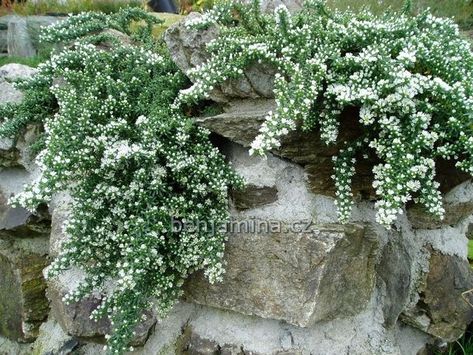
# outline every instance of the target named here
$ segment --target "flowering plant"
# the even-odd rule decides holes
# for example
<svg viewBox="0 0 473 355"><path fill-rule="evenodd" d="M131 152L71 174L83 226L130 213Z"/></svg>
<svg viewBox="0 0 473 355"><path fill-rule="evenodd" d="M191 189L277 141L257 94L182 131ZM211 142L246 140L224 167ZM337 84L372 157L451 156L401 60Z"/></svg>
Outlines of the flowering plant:
<svg viewBox="0 0 473 355"><path fill-rule="evenodd" d="M473 141L472 128L473 106L473 57L469 42L462 37L456 24L450 19L437 18L426 12L416 16L409 15L409 1L402 13L387 13L379 18L366 10L360 13L329 11L322 0L305 0L303 11L291 15L283 4L270 15L261 13L258 0L248 4L241 2L225 2L190 22L187 26L200 28L219 25L219 37L208 44L208 49L211 54L210 60L188 73L195 85L180 92L177 103L194 102L209 95L213 88L224 80L240 77L248 66L258 62L273 65L277 72L274 87L276 109L268 114L251 148L251 153L261 154L279 147L284 136L296 129L319 129L321 138L327 145L337 142L340 118L345 109L356 107L359 111L358 119L364 133L357 140L345 143L334 160L334 173L339 219L343 222L349 221L353 200L350 184L355 171L355 159L371 159L378 162L373 168L374 180L373 185L378 196L376 204L378 222L389 227L409 200L415 200L436 216L442 218L444 211L438 183L434 180L436 173L435 162L437 158L453 160L458 168L471 174L473 170Z"/></svg>
<svg viewBox="0 0 473 355"><path fill-rule="evenodd" d="M181 295L181 286L189 273L202 268L211 282L218 280L223 272L224 235L218 231L204 230L172 231L171 220L224 221L227 217L227 192L230 187L240 185L241 181L225 162L223 157L208 139L208 131L194 125L191 120L171 105L181 88L187 86L187 79L174 65L163 47L150 43L137 45L115 44L110 50L102 50L82 39L39 66L39 73L23 85L27 99L18 105L0 108L0 117L6 117L6 122L0 128L0 135L17 135L26 124L36 121L44 124L43 149L36 158L42 175L22 193L13 198L13 202L33 210L40 202L49 201L55 192L68 190L73 198L72 212L66 229L67 239L60 255L51 265L47 277L53 277L73 266L81 268L88 275L78 288L65 296L65 302L77 301L95 290L104 294L102 302L92 315L96 319L109 315L113 328L108 340L109 353L120 353L126 349L144 309L154 306L161 316L165 314ZM44 37L71 40L74 34L85 35L90 27L89 19L97 16L86 14L71 18L60 25L48 29ZM37 116L30 105L43 102L49 102Z"/></svg>

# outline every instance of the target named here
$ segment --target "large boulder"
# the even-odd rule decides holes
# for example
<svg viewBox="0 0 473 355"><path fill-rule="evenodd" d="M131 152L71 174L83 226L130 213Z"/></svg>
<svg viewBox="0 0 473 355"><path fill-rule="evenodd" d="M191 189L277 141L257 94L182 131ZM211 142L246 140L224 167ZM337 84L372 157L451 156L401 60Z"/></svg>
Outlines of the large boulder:
<svg viewBox="0 0 473 355"><path fill-rule="evenodd" d="M374 268L375 264L374 255L377 248L376 236L370 233L368 228L358 225L339 226L335 225L316 225L303 232L291 231L287 232L273 230L277 225L260 227L268 231L235 231L240 227L245 229L249 226L238 222L234 224L235 232L230 234L226 247L225 260L227 264L223 282L211 285L205 279L201 273L194 274L185 286L186 299L198 303L235 311L264 318L280 319L292 324L305 327L319 321L350 316L358 313L365 307L372 295L375 278Z"/></svg>

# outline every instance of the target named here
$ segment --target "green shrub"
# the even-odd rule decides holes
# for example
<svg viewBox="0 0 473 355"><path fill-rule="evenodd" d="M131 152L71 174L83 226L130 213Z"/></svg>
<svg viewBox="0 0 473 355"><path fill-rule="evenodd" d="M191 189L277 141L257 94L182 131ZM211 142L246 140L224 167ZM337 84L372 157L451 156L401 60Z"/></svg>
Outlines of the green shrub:
<svg viewBox="0 0 473 355"><path fill-rule="evenodd" d="M229 78L239 78L250 64L262 62L272 65L277 71L275 83L276 110L268 114L258 136L252 144L251 153L263 154L267 151L279 147L281 138L296 129L319 129L323 141L329 145L337 142L340 117L345 109L356 107L359 111L359 121L363 132L357 140L346 142L334 159L334 180L338 197L337 202L340 222L349 221L353 200L350 186L357 158L380 162L373 167L374 179L373 185L378 196L377 206L377 221L388 227L392 224L407 202L414 199L435 216L442 218L444 212L438 184L435 180L435 160L439 158L453 160L458 168L471 174L473 170L473 141L472 128L473 106L473 57L469 43L460 36L458 26L450 19L437 18L427 12L414 16L409 15L410 3L406 3L405 12L387 13L379 17L366 10L359 13L330 11L321 0L306 0L304 10L292 16L284 6L279 6L271 16L260 13L258 1L248 5L231 2L222 3L188 25L192 27L205 27L217 23L220 27L220 37L208 44L208 48L212 55L209 61L188 73L195 83L191 88L181 91L178 103L197 102L208 95L214 86Z"/></svg>
<svg viewBox="0 0 473 355"><path fill-rule="evenodd" d="M12 202L34 210L39 203L48 201L55 192L66 190L70 192L74 202L66 233L68 237L61 254L52 264L47 277L54 277L73 266L83 269L87 276L77 289L64 297L66 302L77 301L96 290L105 294L102 304L93 312L94 319L109 316L113 325L112 333L107 336L109 353L120 353L126 350L135 326L141 319L146 308L154 307L161 316L165 315L182 294L181 286L189 273L202 268L211 282L219 280L223 271L224 234L210 229L172 231L171 220L208 222L208 227L217 221L225 221L228 214L227 191L232 186L239 186L241 181L226 164L222 155L210 143L207 130L198 127L172 105L179 91L187 85L187 79L174 65L163 46L150 42L150 31L143 31L134 39L142 41L139 46L122 44L115 40L112 49L99 51L94 44L112 40L110 35L101 35L96 32L108 25L127 33L131 21L141 19L148 22L143 29L149 29L155 20L142 12L127 10L103 20L103 14L83 14L47 29L42 38L53 41L75 41L71 48L52 56L50 60L38 67L39 73L30 80L20 84L26 95L22 104L0 107L0 117L7 119L0 128L0 136L17 136L26 125L36 122L44 124L43 148L37 159L42 175L21 194L14 197ZM110 290L107 286L111 280L115 286Z"/></svg>

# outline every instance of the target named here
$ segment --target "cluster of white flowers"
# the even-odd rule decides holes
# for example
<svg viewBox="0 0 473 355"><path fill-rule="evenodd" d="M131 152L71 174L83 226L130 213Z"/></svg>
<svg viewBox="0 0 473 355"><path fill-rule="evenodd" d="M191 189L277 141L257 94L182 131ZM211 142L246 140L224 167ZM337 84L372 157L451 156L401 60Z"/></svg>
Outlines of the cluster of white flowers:
<svg viewBox="0 0 473 355"><path fill-rule="evenodd" d="M373 169L374 177L373 185L379 198L377 203L379 223L389 227L403 210L404 203L413 200L419 202L431 213L441 218L444 213L438 184L435 180L435 160L439 158L455 160L457 168L473 174L473 144L471 119L473 112L473 56L468 42L459 35L458 27L449 19L441 19L428 14L414 16L398 13L377 17L367 11L360 13L329 11L323 1L307 0L302 11L292 16L282 4L270 16L259 12L258 1L248 5L235 2L233 13L227 3L222 10L214 9L206 24L217 23L220 27L220 36L209 45L208 49L212 55L208 61L192 72L193 86L180 93L179 102L195 101L208 95L211 90L222 81L243 73L247 66L256 62L270 64L277 70L274 93L276 101L276 109L268 114L251 148L251 153L261 154L280 147L282 137L299 127L303 129L320 129L321 139L327 144L339 144L338 139L340 117L354 107L359 109L359 117L353 119L359 121L362 135L356 142L346 142L334 160L334 181L336 186L340 219L345 222L349 220L352 203L351 182L355 170L355 160L364 157L379 162ZM231 13L237 14L229 19Z"/></svg>
<svg viewBox="0 0 473 355"><path fill-rule="evenodd" d="M74 41L79 38L84 39L84 36L90 35L94 37L103 30L111 28L118 30L127 34L138 40L145 42L151 37L152 26L163 22L163 21L141 9L133 7L123 7L117 13L107 14L100 12L83 12L77 15L71 16L65 21L60 21L52 25L45 28L40 34L39 38L41 42L54 43ZM140 22L140 26L139 31L132 31L130 25L134 20L136 28L136 22ZM114 36L104 36L109 40L114 40Z"/></svg>
<svg viewBox="0 0 473 355"><path fill-rule="evenodd" d="M134 328L151 299L159 314L165 315L179 298L185 278L193 271L203 269L211 282L219 280L223 272L224 235L221 231L203 230L198 233L185 230L177 232L172 229L171 220L194 220L210 224L228 219L228 189L242 184L241 180L226 163L224 158L208 139L209 131L195 126L190 119L171 106L187 79L175 67L169 57L137 46L119 45L109 50L100 50L86 41L77 41L74 46L55 55L39 68L35 86L27 89L27 95L37 96L46 95L55 102L44 121L44 148L37 157L42 176L11 201L34 210L39 203L48 201L55 192L68 190L75 201L66 230L68 237L61 254L50 266L48 277L54 277L72 266L82 269L87 276L77 289L64 297L65 302L77 301L92 292L100 292L106 296L101 304L92 314L94 320L109 315L113 325L107 347L110 353L121 353L126 350ZM52 36L85 32L92 26L87 20L95 15L82 16L47 32ZM17 109L19 115L32 108L19 105ZM84 23L85 28L74 28ZM166 53L160 47L157 52Z"/></svg>

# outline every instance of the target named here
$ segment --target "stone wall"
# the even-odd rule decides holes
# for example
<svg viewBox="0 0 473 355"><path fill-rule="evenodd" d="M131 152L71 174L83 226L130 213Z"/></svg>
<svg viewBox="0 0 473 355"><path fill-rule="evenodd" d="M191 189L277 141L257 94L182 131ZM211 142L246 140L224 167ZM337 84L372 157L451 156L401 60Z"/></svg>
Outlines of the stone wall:
<svg viewBox="0 0 473 355"><path fill-rule="evenodd" d="M467 243L473 227L473 182L446 166L440 172L447 216L443 222L434 221L415 206L408 208L390 231L376 224L373 198L368 167L359 167L363 173L355 186L357 200L350 224L338 225L330 177L331 173L330 158L334 151L321 146L316 134L296 134L287 138L280 149L269 154L267 159L249 156L248 147L268 109L274 105L267 89L272 85L263 67L247 73L244 82L233 82L217 90L215 96L223 105L224 112L216 116L196 118L196 122L212 131L215 143L247 182L245 190L233 192L230 200L232 219L241 229L229 233L226 251L227 271L221 284L209 285L200 273L194 274L185 285L185 296L166 319L160 319L150 312L146 320L137 327L133 343L139 354L416 354L459 338L472 320L473 310L466 301L473 301L465 292L473 288L473 276L467 258ZM17 142L6 140L0 141L0 354L103 354L104 335L110 327L107 321L93 322L88 317L103 296L95 294L76 304L64 305L62 296L77 285L84 276L79 270L70 270L57 279L46 283L42 271L58 253L65 238L63 228L68 218L70 199L66 193L55 196L50 205L32 213L7 206L7 198L19 192L22 186L38 174L27 147L35 133L35 127L29 127L24 138ZM190 61L211 35L199 33L189 35L183 26L177 25L168 31L166 38L178 65L191 66L199 63ZM21 100L21 94L11 87L10 79L34 75L34 70L18 65L0 67L1 100ZM350 135L354 131L348 126L342 134Z"/></svg>

